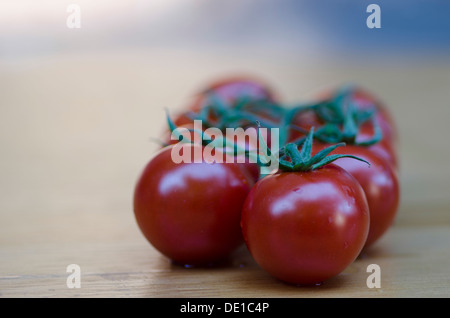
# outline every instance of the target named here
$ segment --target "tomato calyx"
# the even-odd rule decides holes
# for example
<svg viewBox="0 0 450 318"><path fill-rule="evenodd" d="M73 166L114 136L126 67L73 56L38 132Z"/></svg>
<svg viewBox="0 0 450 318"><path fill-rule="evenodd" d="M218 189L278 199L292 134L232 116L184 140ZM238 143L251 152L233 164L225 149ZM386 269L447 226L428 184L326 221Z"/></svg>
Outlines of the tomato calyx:
<svg viewBox="0 0 450 318"><path fill-rule="evenodd" d="M359 121L356 119L357 113L351 104L345 112L345 118L342 125L334 124L327 124L319 129L315 136L319 140L328 143L346 142L348 144L367 147L376 144L382 140L383 134L381 129L373 115L369 118L363 121ZM357 139L360 135L360 125L368 123L369 121L373 128L373 133L371 137L367 139L361 140Z"/></svg>
<svg viewBox="0 0 450 318"><path fill-rule="evenodd" d="M340 125L346 121L347 115L346 110L346 105L350 105L354 103L353 96L357 88L351 85L347 85L342 87L336 91L336 93L328 99L324 100L317 105L316 110L317 115L326 123L332 123ZM363 109L359 107L357 111L354 111L353 115L358 125L363 122L364 122L373 117L376 110L375 104L371 106Z"/></svg>
<svg viewBox="0 0 450 318"><path fill-rule="evenodd" d="M288 144L280 150L279 167L280 171L288 171L292 172L301 171L309 171L317 169L326 165L340 158L346 157L351 158L365 162L370 166L369 162L356 156L344 154L338 154L330 155L330 153L338 147L345 146L346 142L343 142L328 146L311 157L314 134L314 127L312 127L307 137L301 143L301 150L299 150L299 145L293 142Z"/></svg>
<svg viewBox="0 0 450 318"><path fill-rule="evenodd" d="M344 142L348 144L359 146L370 146L380 142L383 138L383 133L375 117L376 113L376 109L364 110L359 110L349 101L345 101L345 94L339 94L336 99L328 103L320 103L312 107L325 123L317 129L314 138L325 143L335 143ZM359 139L360 133L360 128L363 124L367 124L371 125L373 132L371 136L362 140ZM306 134L305 130L299 127L293 127L294 130ZM300 140L305 139L305 137L301 137ZM329 111L332 113L327 113Z"/></svg>

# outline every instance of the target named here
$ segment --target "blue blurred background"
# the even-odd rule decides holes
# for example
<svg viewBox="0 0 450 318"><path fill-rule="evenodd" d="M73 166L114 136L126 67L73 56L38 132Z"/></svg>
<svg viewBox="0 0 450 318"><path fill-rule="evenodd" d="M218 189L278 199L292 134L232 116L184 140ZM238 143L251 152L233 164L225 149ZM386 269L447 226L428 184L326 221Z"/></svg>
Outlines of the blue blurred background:
<svg viewBox="0 0 450 318"><path fill-rule="evenodd" d="M394 54L413 57L427 55L446 56L450 54L450 0L412 0L408 1L376 0L321 0L317 1L291 0L150 0L113 1L101 0L96 1L4 0L0 6L0 58L15 57L78 50L94 50L119 47L182 48L190 50L201 48L214 50L238 47L242 50L253 50L291 54L331 56L360 56L365 53L374 56ZM81 7L81 29L74 32L66 27L65 22L68 15L66 8L72 2ZM366 9L373 2L381 7L381 29L369 29L366 25L367 14Z"/></svg>

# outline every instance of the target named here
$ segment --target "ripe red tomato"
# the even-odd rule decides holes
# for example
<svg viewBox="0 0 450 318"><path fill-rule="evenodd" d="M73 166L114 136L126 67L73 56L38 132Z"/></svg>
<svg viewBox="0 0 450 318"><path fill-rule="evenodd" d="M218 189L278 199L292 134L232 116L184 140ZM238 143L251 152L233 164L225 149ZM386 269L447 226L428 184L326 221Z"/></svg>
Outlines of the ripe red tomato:
<svg viewBox="0 0 450 318"><path fill-rule="evenodd" d="M370 166L360 161L347 158L340 158L333 162L347 171L360 183L365 193L368 202L370 214L370 228L365 247L369 247L382 237L392 224L396 216L399 204L400 190L400 186L396 169L384 158L376 153L372 149L360 146L348 145L347 146L339 147L334 150L332 154L338 154L353 155L369 162ZM315 153L327 146L323 144L317 143L313 146L312 152Z"/></svg>
<svg viewBox="0 0 450 318"><path fill-rule="evenodd" d="M326 123L317 115L316 111L312 108L307 108L307 109L297 112L293 117L290 123L291 127L289 130L289 134L288 141L293 142L300 138L304 137L313 126L317 129Z"/></svg>
<svg viewBox="0 0 450 318"><path fill-rule="evenodd" d="M366 109L368 110L375 106L376 112L375 119L377 120L383 134L383 138L386 142L390 142L394 147L398 142L398 135L397 128L392 115L385 105L378 99L369 92L361 87L358 87L354 89L352 97L354 104L360 109Z"/></svg>
<svg viewBox="0 0 450 318"><path fill-rule="evenodd" d="M222 78L213 82L199 93L196 96L193 103L189 107L189 109L197 111L203 107L208 101L207 97L209 94L213 94L227 105L234 106L239 99L245 97L254 100L262 100L275 101L277 98L273 89L267 84L260 79L243 75L237 75L232 77Z"/></svg>
<svg viewBox="0 0 450 318"><path fill-rule="evenodd" d="M230 77L222 78L210 83L208 86L193 96L193 101L174 118L175 125L183 125L193 122L189 114L200 112L204 108L214 102L211 98L213 97L216 101L220 102L224 107L234 107L245 97L248 103L256 101L265 101L273 104L277 99L276 94L272 88L262 80L255 77L240 75ZM215 123L218 119L217 114L210 112L206 117L210 122Z"/></svg>
<svg viewBox="0 0 450 318"><path fill-rule="evenodd" d="M367 147L367 148L376 153L380 156L386 159L394 168L398 169L399 165L397 146L393 142L393 141L383 135L382 139L378 142L374 144ZM374 126L370 122L362 124L359 128L357 137L354 143L358 144L362 143L373 138L374 134Z"/></svg>
<svg viewBox="0 0 450 318"><path fill-rule="evenodd" d="M351 141L341 139L337 136L330 136L337 139L333 142L345 142L349 144L361 145L372 140L377 132L375 126L381 130L381 140L367 147L390 162L396 168L398 168L398 156L396 144L393 140L393 124L387 121L387 110L384 108L379 108L382 112L360 124L355 124L355 139ZM293 142L301 138L305 137L311 127L315 127L316 133L328 123L318 115L317 108L311 107L298 112L292 119L291 124L293 127L290 131L289 138L289 142ZM361 102L361 90L354 91L358 105L361 109L369 108L369 102ZM343 131L344 123L334 123L335 127L340 133L340 138L343 138ZM347 115L345 110L343 110L343 116ZM322 140L318 135L317 139ZM320 107L319 103L316 107Z"/></svg>
<svg viewBox="0 0 450 318"><path fill-rule="evenodd" d="M209 163L213 158L207 153L203 153L202 161L198 163L175 163L172 157L172 149L176 146L169 146L160 150L151 160L143 171L137 183L134 194L134 213L138 225L145 237L157 250L177 264L190 265L204 265L220 261L228 256L243 243L243 239L240 227L241 210L245 199L253 184L251 178L242 170L240 165L229 163ZM187 143L182 151L196 152L205 150L202 146Z"/></svg>
<svg viewBox="0 0 450 318"><path fill-rule="evenodd" d="M398 170L399 164L397 151L392 144L384 139L382 139L378 142L368 146L359 146L360 143L366 142L372 139L374 135L373 126L371 125L362 125L357 133L357 137L353 145L356 147L363 147L372 152L377 156L381 157L391 164L394 169ZM305 137L305 133L297 131L292 131L290 137L290 142L294 142L299 139ZM316 147L320 145L318 140ZM350 142L348 146L352 145ZM316 126L310 126L313 127L318 127ZM321 138L316 138L319 140Z"/></svg>
<svg viewBox="0 0 450 318"><path fill-rule="evenodd" d="M258 264L269 273L282 281L292 284L308 285L321 283L340 273L356 259L365 244L369 228L369 211L367 201L361 186L347 171L333 164L329 164L319 169L303 172L279 172L265 177L257 182L246 199L242 213L241 225L245 241L250 253Z"/></svg>
<svg viewBox="0 0 450 318"><path fill-rule="evenodd" d="M350 103L358 110L368 110L366 111L375 110L375 118L382 132L384 141L393 145L391 146L396 146L398 142L398 134L396 124L390 111L381 100L377 98L367 90L358 86L349 88L349 89L346 93L348 97L345 101L346 103ZM328 100L332 96L340 94L340 88L325 92L320 95L318 99ZM366 124L370 126L370 123Z"/></svg>

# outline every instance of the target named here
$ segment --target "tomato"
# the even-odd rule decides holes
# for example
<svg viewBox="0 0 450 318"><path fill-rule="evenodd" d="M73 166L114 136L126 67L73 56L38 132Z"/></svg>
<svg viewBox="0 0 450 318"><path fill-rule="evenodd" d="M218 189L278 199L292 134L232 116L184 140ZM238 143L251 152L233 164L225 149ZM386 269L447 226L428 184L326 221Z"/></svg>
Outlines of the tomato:
<svg viewBox="0 0 450 318"><path fill-rule="evenodd" d="M364 109L368 110L375 106L376 113L375 117L380 127L386 142L388 141L395 146L398 142L398 135L397 128L392 115L384 104L380 100L376 98L370 93L366 90L360 87L356 87L353 92L352 99L356 106L360 109Z"/></svg>
<svg viewBox="0 0 450 318"><path fill-rule="evenodd" d="M363 125L359 130L356 137L355 141L353 143L348 143L349 146L353 145L357 147L363 147L372 152L377 156L381 157L391 164L394 169L398 170L399 163L398 162L398 155L396 150L392 144L382 139L380 141L370 145L364 146L359 145L372 139L374 135L374 133L372 125ZM290 142L294 142L301 139L301 138L305 137L305 133L298 131L292 131L290 137ZM321 137L317 137L318 140L321 140ZM343 140L335 140L338 142Z"/></svg>
<svg viewBox="0 0 450 318"><path fill-rule="evenodd" d="M311 128L312 127L318 128L325 124L325 123L317 114L314 108L307 108L307 109L300 111L295 114L290 122L290 126L289 133L288 142L293 142L300 138L304 137Z"/></svg>
<svg viewBox="0 0 450 318"><path fill-rule="evenodd" d="M334 126L335 132L328 132L333 142L346 142L347 144L362 145L373 140L379 130L381 138L376 142L367 147L387 160L396 168L398 168L398 153L396 144L394 140L393 123L385 107L380 106L373 101L368 101L369 96L362 93L365 92L359 89L351 91L350 97L354 102L350 105L354 108L346 108L344 104L327 104L326 99L312 107L307 107L297 112L290 122L292 127L289 137L289 142L293 142L304 137L310 128L313 127L318 131L329 125ZM376 112L371 116L367 117L361 122L357 122L358 112L362 110L370 110L376 106ZM350 135L353 138L349 138L348 131L345 139L345 128L349 121L350 115L353 126ZM322 118L319 113L328 113L326 118ZM317 136L318 140L325 141L322 136Z"/></svg>
<svg viewBox="0 0 450 318"><path fill-rule="evenodd" d="M245 99L246 106L254 106L255 102L262 103L260 102L275 103L277 98L274 90L261 80L250 76L236 75L237 76L222 78L210 83L209 85L193 96L193 100L174 118L175 125L184 125L192 122L192 115L201 112L205 107L219 103L220 107L231 108L236 106ZM211 110L204 116L212 126L217 127L217 122L221 116ZM265 115L266 118L273 119L273 116ZM253 107L251 112L255 112Z"/></svg>
<svg viewBox="0 0 450 318"><path fill-rule="evenodd" d="M340 88L322 93L319 97L322 100L326 101L335 98L343 93L345 97L339 102L343 103L350 104L358 110L369 111L376 111L374 116L382 132L384 141L392 144L392 146L396 146L398 142L398 134L396 124L391 113L384 103L383 103L367 90L359 86L355 86L348 88ZM366 124L370 126L370 123Z"/></svg>
<svg viewBox="0 0 450 318"><path fill-rule="evenodd" d="M376 153L380 156L386 159L394 168L398 169L399 165L398 154L397 148L392 141L387 138L383 135L380 141L367 147L367 148ZM360 144L373 138L375 132L374 127L372 123L368 122L363 124L359 127L358 133L355 142L356 145Z"/></svg>
<svg viewBox="0 0 450 318"><path fill-rule="evenodd" d="M348 154L356 156L365 160L370 163L370 166L360 161L347 158L340 158L332 163L337 165L349 172L361 185L365 193L368 202L370 214L370 228L367 240L365 244L365 248L371 246L383 236L393 223L398 210L400 194L400 186L396 170L389 161L376 153L372 149L360 146L350 145L336 148L332 154ZM312 152L316 153L328 145L317 143L313 146Z"/></svg>
<svg viewBox="0 0 450 318"><path fill-rule="evenodd" d="M243 239L240 226L241 210L245 199L253 184L253 180L243 171L241 166L233 163L210 163L214 158L199 145L185 144L183 151L194 152L199 151L203 152L201 161L189 163L185 162L175 163L172 157L172 152L174 145L163 148L152 158L143 171L139 178L134 191L134 212L137 223L146 239L160 252L176 264L189 265L206 265L215 263L227 258L234 250L243 244Z"/></svg>
<svg viewBox="0 0 450 318"><path fill-rule="evenodd" d="M245 241L249 251L257 263L271 275L289 284L304 285L319 284L339 274L355 260L365 244L369 228L369 211L366 198L360 184L344 169L331 163L315 170L302 172L279 172L267 176L258 181L250 192L243 207L241 225Z"/></svg>
<svg viewBox="0 0 450 318"><path fill-rule="evenodd" d="M247 98L251 100L262 100L275 101L277 98L275 93L271 87L270 87L260 79L257 79L249 76L238 75L230 77L219 79L213 82L196 95L193 102L188 108L195 111L199 110L209 102L208 98L209 94L213 94L217 98L222 101L227 105L233 106L242 98Z"/></svg>

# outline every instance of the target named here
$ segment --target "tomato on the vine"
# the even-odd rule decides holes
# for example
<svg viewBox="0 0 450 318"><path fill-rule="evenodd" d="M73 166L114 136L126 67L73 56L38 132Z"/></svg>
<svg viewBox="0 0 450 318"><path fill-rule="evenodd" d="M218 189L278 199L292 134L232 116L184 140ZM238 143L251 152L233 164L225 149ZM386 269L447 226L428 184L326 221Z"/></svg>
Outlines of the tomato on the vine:
<svg viewBox="0 0 450 318"><path fill-rule="evenodd" d="M386 106L377 98L372 94L366 90L360 87L354 89L352 98L356 106L360 109L370 110L373 106L376 110L376 114L375 116L382 131L383 132L384 140L388 141L395 146L398 141L398 133L397 128L392 115Z"/></svg>
<svg viewBox="0 0 450 318"><path fill-rule="evenodd" d="M244 103L248 106L256 102L275 103L278 98L273 88L259 78L242 75L237 75L218 79L212 82L193 96L193 99L185 108L181 109L181 113L174 119L175 125L184 125L192 122L192 114L197 114L207 107L213 105L228 108L232 108L237 107L240 103ZM221 116L213 112L209 112L205 117L212 122L216 122Z"/></svg>
<svg viewBox="0 0 450 318"><path fill-rule="evenodd" d="M314 107L302 109L297 112L290 121L289 125L290 125L288 132L288 141L293 142L305 136L312 127L319 128L325 124L324 120L319 117Z"/></svg>
<svg viewBox="0 0 450 318"><path fill-rule="evenodd" d="M258 181L247 196L242 212L241 225L245 241L249 251L258 264L271 275L289 284L304 285L319 284L337 275L347 268L359 255L365 244L369 229L369 209L366 197L360 184L349 172L330 162L341 156L324 157L323 153L310 158L311 144L304 145L299 154L295 144L289 144L285 147L289 157L280 159L281 171L266 176ZM311 142L311 133L308 140Z"/></svg>
<svg viewBox="0 0 450 318"><path fill-rule="evenodd" d="M329 91L322 94L320 98L328 100L341 96L344 100L338 102L344 102L353 106L358 110L363 111L374 111L374 117L382 132L384 142L392 144L392 146L396 146L398 142L398 135L397 128L391 113L384 103L370 92L361 86L355 86L351 87L341 87L333 91ZM370 126L372 124L368 122L362 125L362 129L366 129L366 125Z"/></svg>
<svg viewBox="0 0 450 318"><path fill-rule="evenodd" d="M313 171L303 172L280 172L261 179L251 190L243 208L241 225L248 248L255 260L262 268L275 277L288 283L306 285L321 283L337 275L349 266L357 257L365 244L369 227L369 212L365 196L358 182L346 170L332 164Z"/></svg>
<svg viewBox="0 0 450 318"><path fill-rule="evenodd" d="M366 196L368 202L370 214L370 227L368 237L364 248L371 246L383 236L394 222L398 209L400 197L400 185L396 170L390 162L375 152L369 147L350 145L336 148L333 153L343 155L352 155L361 158L370 163L370 167L360 161L347 158L340 158L333 162L347 171L357 180L362 187ZM316 153L328 146L317 142L314 144L312 152Z"/></svg>
<svg viewBox="0 0 450 318"><path fill-rule="evenodd" d="M387 160L394 168L398 169L399 166L398 151L396 147L390 139L384 136L377 142L366 147L373 152ZM373 123L368 122L361 125L358 130L357 137L354 143L359 144L363 143L373 137L375 133Z"/></svg>
<svg viewBox="0 0 450 318"><path fill-rule="evenodd" d="M398 153L394 137L396 139L394 123L386 108L360 88L338 90L332 97L328 96L315 104L308 107L298 107L290 122L292 128L291 129L289 141L294 142L298 141L305 136L311 127L315 127L317 133L316 138L321 141L330 143L345 142L351 145L360 145L366 147L392 164L393 167L398 168Z"/></svg>
<svg viewBox="0 0 450 318"><path fill-rule="evenodd" d="M249 100L260 100L275 101L277 98L276 94L272 88L268 84L257 78L243 75L238 75L225 78L222 78L210 83L207 87L200 91L195 97L193 102L188 108L192 110L197 111L207 104L209 101L208 96L213 95L225 103L226 105L233 106L243 98L247 98Z"/></svg>
<svg viewBox="0 0 450 318"><path fill-rule="evenodd" d="M212 162L216 159L204 150L204 146L192 144L185 144L182 151L202 153L201 162L184 162L176 163L173 159L172 151L176 145L172 145L162 149L152 158L143 171L137 182L134 194L134 211L137 223L145 237L156 249L175 263L186 265L202 265L214 263L225 259L244 242L240 227L240 217L243 203L254 182L239 164Z"/></svg>
<svg viewBox="0 0 450 318"><path fill-rule="evenodd" d="M244 244L258 265L274 277L288 284L301 285L318 285L340 274L368 248L381 239L394 222L400 199L400 186L397 173L397 130L391 115L385 105L362 87L341 87L326 92L313 102L286 107L278 99L276 92L262 80L246 76L235 76L215 80L195 94L173 119L168 116L168 126L161 139L162 147L147 164L138 178L134 191L133 208L136 222L146 240L159 252L174 263L188 267L213 265L229 258L234 251ZM278 171L272 171L274 163L279 165Z"/></svg>

